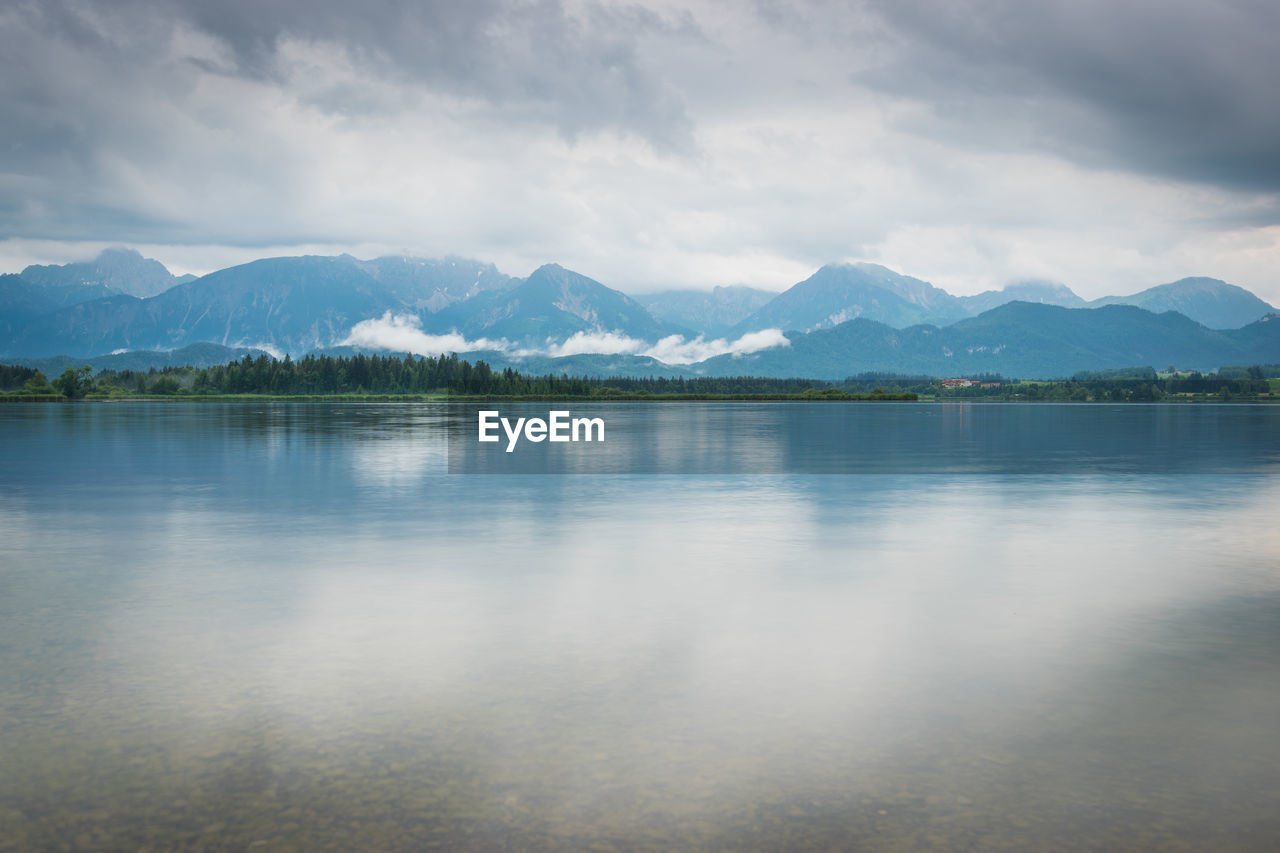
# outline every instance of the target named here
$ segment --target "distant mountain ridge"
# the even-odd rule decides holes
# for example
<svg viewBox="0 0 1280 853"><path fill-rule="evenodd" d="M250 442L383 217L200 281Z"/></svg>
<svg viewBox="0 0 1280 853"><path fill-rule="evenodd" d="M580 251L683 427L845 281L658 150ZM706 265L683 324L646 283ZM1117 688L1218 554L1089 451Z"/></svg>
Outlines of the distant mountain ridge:
<svg viewBox="0 0 1280 853"><path fill-rule="evenodd" d="M926 322L950 322L968 316L959 298L918 279L902 275L875 264L829 264L820 269L812 276L780 294L737 325L733 331L738 334L769 328L803 331L827 328L864 316L899 328Z"/></svg>
<svg viewBox="0 0 1280 853"><path fill-rule="evenodd" d="M50 377L57 375L69 367L74 369L88 364L94 371L109 370L121 371L125 370L144 371L182 366L205 367L224 365L248 355L254 358L267 353L261 350L249 348L230 348L210 343L197 343L176 350L162 351L137 350L88 358L78 358L62 355L34 358L13 358L11 363L40 370Z"/></svg>
<svg viewBox="0 0 1280 853"><path fill-rule="evenodd" d="M1214 278L1189 278L1154 287L1128 297L1110 296L1087 302L1063 284L1043 281L1014 282L1002 289L959 298L927 283L873 264L831 264L784 292L740 323L736 332L775 327L788 331L814 331L857 318L870 319L899 329L921 324L944 326L1014 301L1046 304L1069 308L1095 308L1115 304L1133 305L1155 312L1176 311L1212 329L1236 329L1278 310L1247 290Z"/></svg>
<svg viewBox="0 0 1280 853"><path fill-rule="evenodd" d="M74 305L39 318L12 341L6 349L24 355L84 354L100 355L123 349L167 350L203 340L226 346L263 346L280 350L305 350L327 343L334 334L343 333L370 312L393 307L393 301L377 297L378 282L343 259L306 257L293 259L266 259L228 268L172 288L149 299L121 295Z"/></svg>
<svg viewBox="0 0 1280 853"><path fill-rule="evenodd" d="M1277 309L1249 291L1218 279L1203 277L1189 277L1167 284L1156 286L1127 297L1104 297L1091 303L1091 306L1122 304L1136 306L1156 313L1174 311L1192 318L1211 329L1233 329L1242 327Z"/></svg>
<svg viewBox="0 0 1280 853"><path fill-rule="evenodd" d="M961 296L960 300L970 314L975 316L996 307L1014 301L1055 305L1068 308L1086 307L1088 303L1063 284L1044 281L1023 281L1009 284L1000 291L987 291L971 296Z"/></svg>
<svg viewBox="0 0 1280 853"><path fill-rule="evenodd" d="M88 288L95 298L111 295L128 295L144 298L157 295L177 284L192 280L194 276L175 277L160 262L143 257L137 250L117 247L104 250L94 260L60 265L32 265L25 268L20 274L25 280L45 288L66 288L71 289Z"/></svg>
<svg viewBox="0 0 1280 853"><path fill-rule="evenodd" d="M790 345L739 356L719 356L691 366L700 374L719 376L744 375L838 379L868 371L954 376L994 373L1025 378L1060 378L1084 371L1135 365L1169 365L1206 370L1229 364L1268 364L1280 357L1280 315L1271 314L1239 330L1211 330L1173 311L1157 314L1132 306L1110 306L1094 309L1012 302L945 327L919 325L900 330L862 317L831 328L805 333L787 332Z"/></svg>
<svg viewBox="0 0 1280 853"><path fill-rule="evenodd" d="M432 317L424 318L424 328L441 332L458 330L468 337L498 338L535 344L562 340L580 332L617 332L637 339L652 340L671 334L691 334L688 330L656 319L635 300L592 279L554 264L547 264L537 269L526 279L507 290L497 291L451 306Z"/></svg>
<svg viewBox="0 0 1280 853"><path fill-rule="evenodd" d="M510 287L516 281L499 273L493 265L456 258L434 261L386 257L366 262L344 255L263 259L224 269L174 286L148 300L119 294L45 311L31 318L0 344L0 352L29 356L65 354L96 356L122 349L167 350L207 340L225 346L299 352L335 344L345 338L356 323L388 311L429 315L435 306L443 307L491 291ZM40 290L33 285L27 289L28 298L36 298Z"/></svg>
<svg viewBox="0 0 1280 853"><path fill-rule="evenodd" d="M754 312L776 297L778 293L740 285L714 287L711 291L672 290L634 296L635 300L642 305L657 319L683 326L710 338L723 337Z"/></svg>
<svg viewBox="0 0 1280 853"><path fill-rule="evenodd" d="M491 262L487 264L459 257L447 257L443 259L426 259L403 256L386 256L366 261L361 261L343 254L359 269L384 285L391 294L406 306L430 312L439 312L449 305L469 299L483 292L509 289L519 281L499 272Z"/></svg>
<svg viewBox="0 0 1280 853"><path fill-rule="evenodd" d="M162 265L128 250L108 250L91 263L28 267L23 274L0 275L0 358L68 356L80 359L124 351L168 351L206 341L223 347L298 354L348 344L354 326L382 318L411 338L362 337L363 345L395 349L412 344L412 335L462 335L467 340L421 338L424 349L460 347L468 341L553 361L561 343L574 337L572 365L643 372L757 369L828 378L869 370L994 371L1047 377L1149 362L1210 369L1220 364L1280 361L1272 346L1276 325L1269 318L1272 307L1248 291L1216 279L1193 278L1088 303L1060 283L1022 282L974 296L956 297L926 282L873 264L831 264L779 295L744 287L666 292L636 299L557 264L546 264L522 280L504 275L491 264L460 258L309 256L260 259L187 280L171 276ZM739 352L673 368L640 353L675 353L668 340L661 349L649 345L674 335L681 353ZM167 281L172 285L145 299L115 290L159 288ZM735 339L752 332L749 344L706 343L714 338ZM126 270L137 270L144 284L125 282ZM1238 327L1213 328L1251 318Z"/></svg>

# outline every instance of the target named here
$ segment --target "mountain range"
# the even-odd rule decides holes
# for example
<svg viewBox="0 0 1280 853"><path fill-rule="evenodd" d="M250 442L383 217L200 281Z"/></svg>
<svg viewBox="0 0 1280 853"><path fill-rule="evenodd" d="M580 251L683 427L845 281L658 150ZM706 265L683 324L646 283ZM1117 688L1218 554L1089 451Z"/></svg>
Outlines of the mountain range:
<svg viewBox="0 0 1280 853"><path fill-rule="evenodd" d="M735 327L777 296L776 292L739 285L713 287L713 291L673 290L635 296L636 301L645 307L655 318L690 329L711 338L722 337L734 331Z"/></svg>
<svg viewBox="0 0 1280 853"><path fill-rule="evenodd" d="M344 254L336 257L311 256L263 259L217 271L202 277L178 282L157 296L142 298L113 290L108 295L34 312L23 304L24 322L13 324L0 352L11 355L42 356L72 353L89 357L122 350L164 350L204 341L230 346L254 346L270 351L303 352L343 341L354 324L387 311L430 314L493 290L506 290L515 282L491 265L461 259L429 260L388 257L364 262ZM27 271L0 283L0 297L11 294L29 301L40 300L50 285L21 288Z"/></svg>
<svg viewBox="0 0 1280 853"><path fill-rule="evenodd" d="M130 295L143 298L159 295L173 286L195 279L191 274L175 278L159 261L145 258L135 250L119 247L103 250L94 260L60 265L30 265L19 274L28 282L43 288L49 293L58 293L67 305L113 295Z"/></svg>
<svg viewBox="0 0 1280 853"><path fill-rule="evenodd" d="M959 298L920 280L904 276L875 264L833 264L822 267L814 275L783 292L739 323L734 331L741 333L768 328L777 328L787 331L810 331L834 326L858 318L875 320L897 328L904 328L922 323L945 324L968 316Z"/></svg>
<svg viewBox="0 0 1280 853"><path fill-rule="evenodd" d="M590 278L549 263L537 269L525 280L513 283L509 289L495 290L453 305L435 314L421 318L425 329L440 333L457 330L469 338L496 338L533 344L544 343L548 340L561 341L575 334L602 331L618 332L636 339L653 340L672 334L687 335L691 330L654 318L639 302Z"/></svg>
<svg viewBox="0 0 1280 853"><path fill-rule="evenodd" d="M363 348L477 350L494 363L569 372L689 375L747 374L840 378L870 369L945 375L985 372L1040 378L1137 364L1211 369L1227 364L1280 362L1280 328L1271 305L1242 288L1215 279L1187 278L1127 296L1085 301L1061 283L1020 281L1001 290L959 297L924 281L872 264L829 264L780 294L736 285L707 291L669 291L632 297L556 264L544 265L524 279L505 276L491 264L460 258L434 260L397 256L360 260L349 255L267 258L196 277L175 277L158 262L127 249L111 249L90 262L32 267L0 278L0 358L25 360L63 355L84 358L131 351L169 351L201 342L295 354L353 344L352 328L381 318L418 338L360 338Z"/></svg>
<svg viewBox="0 0 1280 853"><path fill-rule="evenodd" d="M790 345L738 356L720 355L696 366L707 375L751 375L783 377L843 378L863 370L941 376L997 374L1027 378L1056 378L1080 372L1139 365L1163 368L1169 364L1208 371L1224 365L1271 363L1280 353L1280 315L1270 314L1238 330L1212 330L1176 312L1155 313L1133 306L1115 305L1094 309L1071 309L1053 305L1011 302L945 327L919 324L902 330L864 318L808 333L786 333Z"/></svg>
<svg viewBox="0 0 1280 853"><path fill-rule="evenodd" d="M1277 309L1243 288L1212 278L1186 278L1127 296L1107 296L1088 303L1063 284L1039 281L1015 282L999 291L988 291L972 296L954 296L927 283L874 264L828 264L806 280L790 288L740 322L735 332L766 328L806 331L828 328L859 317L901 329L920 324L944 326L1014 301L1053 305L1068 308L1095 308L1111 305L1132 305L1157 313L1174 310L1212 329L1237 329Z"/></svg>

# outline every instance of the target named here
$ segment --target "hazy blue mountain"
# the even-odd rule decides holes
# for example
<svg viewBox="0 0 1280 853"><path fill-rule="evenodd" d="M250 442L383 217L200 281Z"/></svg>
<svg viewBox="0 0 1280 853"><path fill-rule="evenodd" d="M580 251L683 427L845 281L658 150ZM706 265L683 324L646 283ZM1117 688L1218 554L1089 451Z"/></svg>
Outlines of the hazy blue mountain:
<svg viewBox="0 0 1280 853"><path fill-rule="evenodd" d="M863 318L902 328L926 322L947 323L965 317L968 313L958 298L925 282L873 264L833 264L822 267L812 276L780 294L740 323L733 331L740 333L768 328L805 331L831 327L855 318Z"/></svg>
<svg viewBox="0 0 1280 853"><path fill-rule="evenodd" d="M1268 363L1280 359L1280 324L1273 316L1239 330L1213 331L1175 312L1156 314L1131 306L1109 306L1097 309L1068 309L1057 306L1013 302L946 327L922 325L901 329L861 318L811 333L787 333L791 345L741 356L721 356L692 366L706 375L753 375L837 379L869 370L948 376L995 373L1026 378L1057 378L1088 370L1098 370L1136 364L1173 365L1208 370L1224 364Z"/></svg>
<svg viewBox="0 0 1280 853"><path fill-rule="evenodd" d="M1008 284L1000 291L986 291L977 295L960 297L961 302L970 314L977 315L1004 304L1015 301L1055 305L1070 308L1086 307L1088 303L1063 284L1044 281L1025 281Z"/></svg>
<svg viewBox="0 0 1280 853"><path fill-rule="evenodd" d="M79 358L63 355L39 358L6 358L6 362L40 370L49 377L57 376L68 367L77 368L87 364L93 368L95 372L106 369L120 371L124 370L145 371L173 366L186 366L203 367L223 365L248 355L255 358L264 351L248 348L231 348L209 343L199 343L171 351L134 351L90 358Z"/></svg>
<svg viewBox="0 0 1280 853"><path fill-rule="evenodd" d="M635 300L596 281L555 264L548 264L537 269L524 281L509 290L481 293L471 299L450 306L425 322L434 331L459 330L469 338L505 339L540 344L549 339L560 341L578 332L618 332L634 338L654 340L672 333L689 334L688 330L656 320Z"/></svg>
<svg viewBox="0 0 1280 853"><path fill-rule="evenodd" d="M125 294L144 298L156 295L191 277L176 278L158 261L146 258L135 250L123 248L111 248L103 251L93 260L62 265L30 265L21 272L22 277L34 284L49 288L71 288L94 287L95 298L115 294ZM65 305L88 300L72 298ZM103 293L103 289L111 290L111 294Z"/></svg>
<svg viewBox="0 0 1280 853"><path fill-rule="evenodd" d="M0 344L0 351L6 356L38 357L68 354L80 358L107 354L115 351L135 348L146 349L168 349L166 343L155 340L156 317L146 317L146 302L136 297L121 295L73 305L38 317L14 331L12 337Z"/></svg>
<svg viewBox="0 0 1280 853"><path fill-rule="evenodd" d="M1237 330L1225 330L1228 334L1250 352L1266 352L1280 333L1280 313L1270 313L1252 323ZM1247 366L1280 363L1280 359L1274 357L1269 360L1257 358L1243 360L1239 363Z"/></svg>
<svg viewBox="0 0 1280 853"><path fill-rule="evenodd" d="M1210 370L1223 364L1272 360L1269 353L1280 354L1280 326L1274 329L1275 334L1250 339L1248 334L1211 330L1181 314L1173 312L1156 313L1130 306L1107 306L1095 309L1068 309L1055 306L1012 303L947 328L954 352L978 367L989 359L1013 361L1019 369L1013 374L1038 377L1071 375L1079 370L1094 370L1141 364L1173 365Z"/></svg>
<svg viewBox="0 0 1280 853"><path fill-rule="evenodd" d="M482 292L508 289L518 284L517 280L500 273L494 265L456 257L441 259L426 259L403 256L387 256L368 261L354 261L356 266L384 285L404 306L414 308L416 313L426 312L435 313L450 305L470 298Z"/></svg>
<svg viewBox="0 0 1280 853"><path fill-rule="evenodd" d="M0 275L0 358L68 356L77 361L127 350L167 351L197 343L298 353L342 344L356 323L388 314L416 316L428 332L458 331L470 338L506 339L533 348L580 333L614 332L651 342L670 334L728 336L759 328L789 328L792 346L736 358L721 357L698 366L669 367L640 356L584 355L537 363L549 369L605 374L627 370L642 375L688 375L693 369L836 378L870 369L946 374L994 371L1017 375L1050 377L1136 364L1174 365L1205 369L1224 364L1280 363L1275 319L1217 332L1194 321L1230 328L1244 316L1256 320L1271 307L1246 290L1211 279L1186 279L1127 298L1158 308L1173 305L1191 316L1116 305L1088 309L1060 307L1050 303L1079 304L1080 299L1063 286L1031 281L962 300L919 280L870 264L828 266L761 306L729 331L721 326L767 295L751 288L718 288L710 293L671 292L646 297L665 317L656 317L638 301L589 278L551 263L521 281L501 274L493 265L457 258L438 260L392 257L363 261L350 256L267 258L182 282L146 299L112 290L139 269L159 282L162 266L131 251L111 250L89 264L31 267L22 275ZM962 315L1011 296L1025 297L969 318ZM683 315L693 329L664 318Z"/></svg>
<svg viewBox="0 0 1280 853"><path fill-rule="evenodd" d="M0 339L5 340L20 332L35 319L56 309L57 305L48 297L42 288L33 284L16 274L0 275Z"/></svg>
<svg viewBox="0 0 1280 853"><path fill-rule="evenodd" d="M9 339L23 329L36 318L67 306L115 295L113 291L101 285L42 285L15 274L0 275L0 342Z"/></svg>
<svg viewBox="0 0 1280 853"><path fill-rule="evenodd" d="M45 295L57 308L65 307L81 303L114 296L123 295L103 285L55 285L42 288Z"/></svg>
<svg viewBox="0 0 1280 853"><path fill-rule="evenodd" d="M735 332L769 328L804 331L827 328L853 318L874 320L898 329L920 324L947 325L1014 301L1052 305L1069 308L1099 307L1116 304L1132 305L1157 313L1174 310L1212 329L1237 329L1277 309L1243 288L1212 278L1188 278L1123 297L1111 296L1088 303L1063 284L1040 281L1014 282L1003 289L959 298L923 281L871 264L824 265L817 273L776 297L737 326Z"/></svg>
<svg viewBox="0 0 1280 853"><path fill-rule="evenodd" d="M299 352L342 339L355 322L393 307L393 301L383 297L380 285L346 258L303 257L266 259L222 270L181 285L149 299L120 296L72 306L36 321L10 347L11 351L28 355L78 354L101 355L124 349L169 349L205 340L228 346L258 346Z"/></svg>
<svg viewBox="0 0 1280 853"><path fill-rule="evenodd" d="M1156 286L1129 296L1109 296L1090 303L1095 306L1117 304L1133 305L1153 312L1176 311L1212 329L1238 329L1277 309L1245 289L1214 278L1192 277L1167 284Z"/></svg>
<svg viewBox="0 0 1280 853"><path fill-rule="evenodd" d="M346 255L335 257L308 256L265 259L231 267L173 287L155 297L114 296L62 308L27 321L0 345L0 352L14 355L39 356L71 353L90 357L124 349L165 350L201 341L300 352L335 344L346 338L355 323L390 312L416 314L429 313L432 305L464 299L466 293L486 293L511 284L492 265L458 259L417 263L399 257L363 262Z"/></svg>
<svg viewBox="0 0 1280 853"><path fill-rule="evenodd" d="M655 318L681 326L712 339L722 337L731 332L734 327L778 295L776 292L757 289L741 285L715 287L712 291L688 290L674 290L634 296L635 300L646 308Z"/></svg>

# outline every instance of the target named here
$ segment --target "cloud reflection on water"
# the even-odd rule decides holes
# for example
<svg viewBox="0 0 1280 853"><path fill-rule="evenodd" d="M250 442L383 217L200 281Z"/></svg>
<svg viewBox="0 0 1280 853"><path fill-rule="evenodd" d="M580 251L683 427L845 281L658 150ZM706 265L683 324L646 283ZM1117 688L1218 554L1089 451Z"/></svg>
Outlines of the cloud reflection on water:
<svg viewBox="0 0 1280 853"><path fill-rule="evenodd" d="M105 802L103 790L149 798L161 824L204 808L279 827L278 810L317 810L374 835L410 832L414 815L450 815L493 846L541 838L648 838L658 845L752 847L736 834L763 825L757 846L792 837L834 844L911 838L931 827L954 838L1061 841L1085 830L1098 845L1159 846L1138 832L1157 826L1238 849L1275 822L1265 800L1279 757L1270 729L1280 698L1271 614L1280 613L1280 536L1270 519L1280 484L1269 475L1029 476L968 475L479 477L431 474L440 447L430 421L412 413L308 410L252 415L257 427L123 419L119 435L103 427L66 451L136 469L125 514L113 500L119 485L80 482L59 468L36 483L15 455L15 490L0 503L0 529L62 530L73 519L90 537L5 538L8 594L0 604L0 739L25 776L0 788L9 801ZM135 822L138 804L112 801L112 813ZM253 439L260 427L274 436L265 449Z"/></svg>

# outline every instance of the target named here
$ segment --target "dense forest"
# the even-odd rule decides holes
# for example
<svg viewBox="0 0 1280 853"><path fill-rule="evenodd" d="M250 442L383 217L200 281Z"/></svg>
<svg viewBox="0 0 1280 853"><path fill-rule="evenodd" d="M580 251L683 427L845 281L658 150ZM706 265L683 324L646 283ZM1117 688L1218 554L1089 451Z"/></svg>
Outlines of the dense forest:
<svg viewBox="0 0 1280 853"><path fill-rule="evenodd" d="M419 396L711 398L734 397L824 399L913 399L917 398L1113 402L1177 399L1259 400L1280 399L1277 365L1224 368L1219 374L1157 372L1149 367L1081 374L1060 381L1022 381L994 375L955 380L886 373L863 373L839 382L751 377L638 378L634 377L589 378L551 375L531 376L512 369L495 370L483 361L472 363L455 355L431 357L356 354L351 356L310 355L297 361L262 355L207 368L175 367L147 371L71 369L50 381L37 369L0 364L0 394L4 399L49 400L92 398L264 395L283 397L328 396Z"/></svg>
<svg viewBox="0 0 1280 853"><path fill-rule="evenodd" d="M604 396L656 396L791 395L831 389L831 383L811 380L743 377L729 378L588 378L551 375L529 376L508 367L498 372L482 361L472 363L453 355L437 357L358 355L348 356L310 355L298 361L246 356L226 365L205 368L175 367L147 371L105 370L92 377L90 369L68 369L51 383L38 371L22 367L0 366L0 390L27 395L60 395L68 398L183 395L216 396L254 394L280 396L376 395L381 396L426 395L573 397Z"/></svg>
<svg viewBox="0 0 1280 853"><path fill-rule="evenodd" d="M1277 374L1257 365L1246 368L1224 368L1222 374L1203 374L1196 372L1158 374L1153 368L1132 368L1078 374L1067 380L1023 381L996 376L972 377L973 385L947 388L939 378L871 373L848 378L840 387L848 392L857 393L876 386L887 393L909 392L942 399L1017 400L1060 402L1148 402L1164 400L1212 399L1221 401L1280 400L1280 382L1263 377Z"/></svg>

